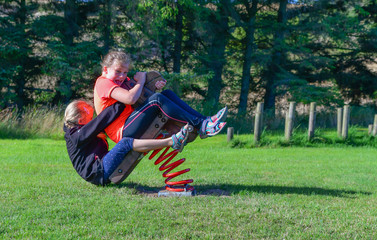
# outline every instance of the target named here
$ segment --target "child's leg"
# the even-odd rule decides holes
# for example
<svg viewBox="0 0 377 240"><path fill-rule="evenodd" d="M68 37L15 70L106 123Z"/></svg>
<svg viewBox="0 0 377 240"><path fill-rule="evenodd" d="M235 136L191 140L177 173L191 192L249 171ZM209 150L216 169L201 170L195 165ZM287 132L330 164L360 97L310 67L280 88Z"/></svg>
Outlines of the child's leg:
<svg viewBox="0 0 377 240"><path fill-rule="evenodd" d="M127 154L132 150L139 152L144 152L162 148L172 146L173 142L172 138L162 139L143 139L123 138L107 153L103 159L104 177L105 183L110 176L122 162Z"/></svg>
<svg viewBox="0 0 377 240"><path fill-rule="evenodd" d="M151 125L153 121L158 115L161 112L158 106L152 106L148 108L137 108L127 119L124 125L122 136L123 138L126 137L130 137L138 139L139 138L143 135L146 129Z"/></svg>
<svg viewBox="0 0 377 240"><path fill-rule="evenodd" d="M104 182L107 182L110 176L120 164L124 159L128 152L132 150L133 144L134 139L130 138L123 138L107 153L103 159L104 177Z"/></svg>
<svg viewBox="0 0 377 240"><path fill-rule="evenodd" d="M186 144L186 142L189 130L189 126L185 124L185 126L181 128L181 130L177 133L168 138L164 139L134 139L133 144L133 150L139 152L145 152L149 151L163 148L167 147L171 147L174 149L178 149L182 150L184 145Z"/></svg>
<svg viewBox="0 0 377 240"><path fill-rule="evenodd" d="M145 152L153 150L159 149L173 145L173 141L171 138L167 138L165 139L135 139L133 143L133 150L139 152Z"/></svg>
<svg viewBox="0 0 377 240"><path fill-rule="evenodd" d="M165 90L160 93L162 94L168 98L173 102L183 109L187 112L193 115L201 118L205 118L205 116L204 116L195 110L185 102L176 95L173 91L169 90Z"/></svg>
<svg viewBox="0 0 377 240"><path fill-rule="evenodd" d="M163 95L167 97L182 108L193 115L200 117L204 117L204 116L192 108L185 102L178 97L173 91L169 90L165 90L161 92ZM223 121L226 119L227 111L227 107L226 107L222 109L215 115L210 117L211 122Z"/></svg>
<svg viewBox="0 0 377 240"><path fill-rule="evenodd" d="M123 137L127 137L140 138L143 133L147 127L151 124L154 118L161 112L169 118L182 123L188 123L198 129L200 129L203 122L207 119L203 116L197 116L190 113L186 111L172 101L161 93L157 93L148 98L145 104L134 111L126 121L124 126L123 133Z"/></svg>

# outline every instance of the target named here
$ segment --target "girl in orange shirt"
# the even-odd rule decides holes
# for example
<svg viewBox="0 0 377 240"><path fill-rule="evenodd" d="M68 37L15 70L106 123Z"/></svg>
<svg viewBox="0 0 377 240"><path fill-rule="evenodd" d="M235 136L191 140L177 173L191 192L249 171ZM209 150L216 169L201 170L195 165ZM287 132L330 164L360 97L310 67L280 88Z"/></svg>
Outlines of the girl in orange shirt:
<svg viewBox="0 0 377 240"><path fill-rule="evenodd" d="M132 108L140 96L146 79L146 72L137 72L133 78L137 83L133 88L129 90L122 86L123 82L130 80L127 76L131 62L129 56L125 53L121 51L110 51L104 58L102 64L102 75L97 79L94 90L94 103L97 114L101 113L104 109L118 101L126 105L125 109L120 116L104 130L114 142L118 142L125 137L140 138L144 131L152 122L155 117L161 112L169 118L182 123L188 123L198 130L201 138L217 135L223 129L226 124L225 120L227 113L227 107L223 108L215 115L211 117L204 116L193 109L170 90L165 90L160 93L156 93L147 99L144 104L136 109ZM165 86L166 82L162 81L156 83L156 89L161 89Z"/></svg>

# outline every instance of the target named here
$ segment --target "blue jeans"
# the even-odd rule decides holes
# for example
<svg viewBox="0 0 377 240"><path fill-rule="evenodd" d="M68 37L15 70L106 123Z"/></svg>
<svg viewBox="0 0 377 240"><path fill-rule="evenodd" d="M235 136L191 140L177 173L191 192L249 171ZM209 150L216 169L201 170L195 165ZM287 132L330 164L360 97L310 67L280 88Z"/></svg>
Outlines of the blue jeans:
<svg viewBox="0 0 377 240"><path fill-rule="evenodd" d="M169 90L164 90L163 92L154 94L145 101L144 105L140 106L129 116L124 125L123 133L123 137L140 138L143 133L147 129L158 114L162 112L166 116L170 119L180 122L185 123L189 123L197 129L200 129L202 122L207 118L193 109L176 95L175 93Z"/></svg>
<svg viewBox="0 0 377 240"><path fill-rule="evenodd" d="M110 176L116 169L124 159L128 152L132 150L133 144L133 138L123 138L108 152L102 160L103 160L104 175L104 183L106 184L110 182L109 179Z"/></svg>

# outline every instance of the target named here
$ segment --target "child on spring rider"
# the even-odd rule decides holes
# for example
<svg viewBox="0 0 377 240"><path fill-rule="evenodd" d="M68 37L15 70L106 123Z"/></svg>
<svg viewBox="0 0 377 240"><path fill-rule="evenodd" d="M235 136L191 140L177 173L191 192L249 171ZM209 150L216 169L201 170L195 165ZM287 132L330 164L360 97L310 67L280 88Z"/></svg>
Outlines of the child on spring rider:
<svg viewBox="0 0 377 240"><path fill-rule="evenodd" d="M82 100L77 100L70 103L65 110L64 123L65 140L69 156L74 168L81 177L87 181L96 185L105 185L110 183L109 177L123 160L128 152L132 150L139 152L145 152L166 147L171 147L174 149L182 149L187 139L188 133L188 125L185 126L177 133L168 138L162 139L136 139L129 137L122 138L110 151L106 137L103 132L106 127L119 117L126 107L124 104L117 102L104 109L97 117L93 119L94 108L89 102Z"/></svg>
<svg viewBox="0 0 377 240"><path fill-rule="evenodd" d="M98 114L108 107L117 102L123 103L125 107L119 117L104 130L113 142L119 142L124 137L140 138L158 114L162 113L167 116L171 120L186 124L187 123L193 126L198 132L202 139L211 136L218 134L224 127L226 123L225 120L227 113L227 107L221 109L218 113L211 117L204 116L192 108L170 90L165 90L160 93L156 93L151 96L141 105L135 109L132 106L139 98L146 79L146 72L137 72L134 77L136 84L132 89L126 89L122 83L130 80L127 76L131 66L131 61L128 55L122 51L110 51L104 58L102 62L102 74L96 81L94 91L94 102L96 111ZM161 89L165 86L166 82L159 80L156 84L156 89Z"/></svg>

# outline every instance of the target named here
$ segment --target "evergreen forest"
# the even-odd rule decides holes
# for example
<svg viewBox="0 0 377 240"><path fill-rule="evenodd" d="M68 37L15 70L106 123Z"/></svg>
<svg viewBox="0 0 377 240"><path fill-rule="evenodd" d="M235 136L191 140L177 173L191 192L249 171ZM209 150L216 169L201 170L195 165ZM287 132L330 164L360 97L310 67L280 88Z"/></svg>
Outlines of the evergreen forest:
<svg viewBox="0 0 377 240"><path fill-rule="evenodd" d="M7 108L66 104L73 99L91 97L95 80L101 74L100 59L111 49L122 49L129 53L133 61L132 72L156 70L161 72L168 81L168 86L182 97L199 102L204 109L227 104L236 116L250 112L257 102L264 102L265 110L275 110L283 101L294 101L305 104L315 101L318 105L341 106L346 103L354 106L367 105L374 107L377 94L377 0L154 0L0 0L0 88L1 92L0 110Z"/></svg>

